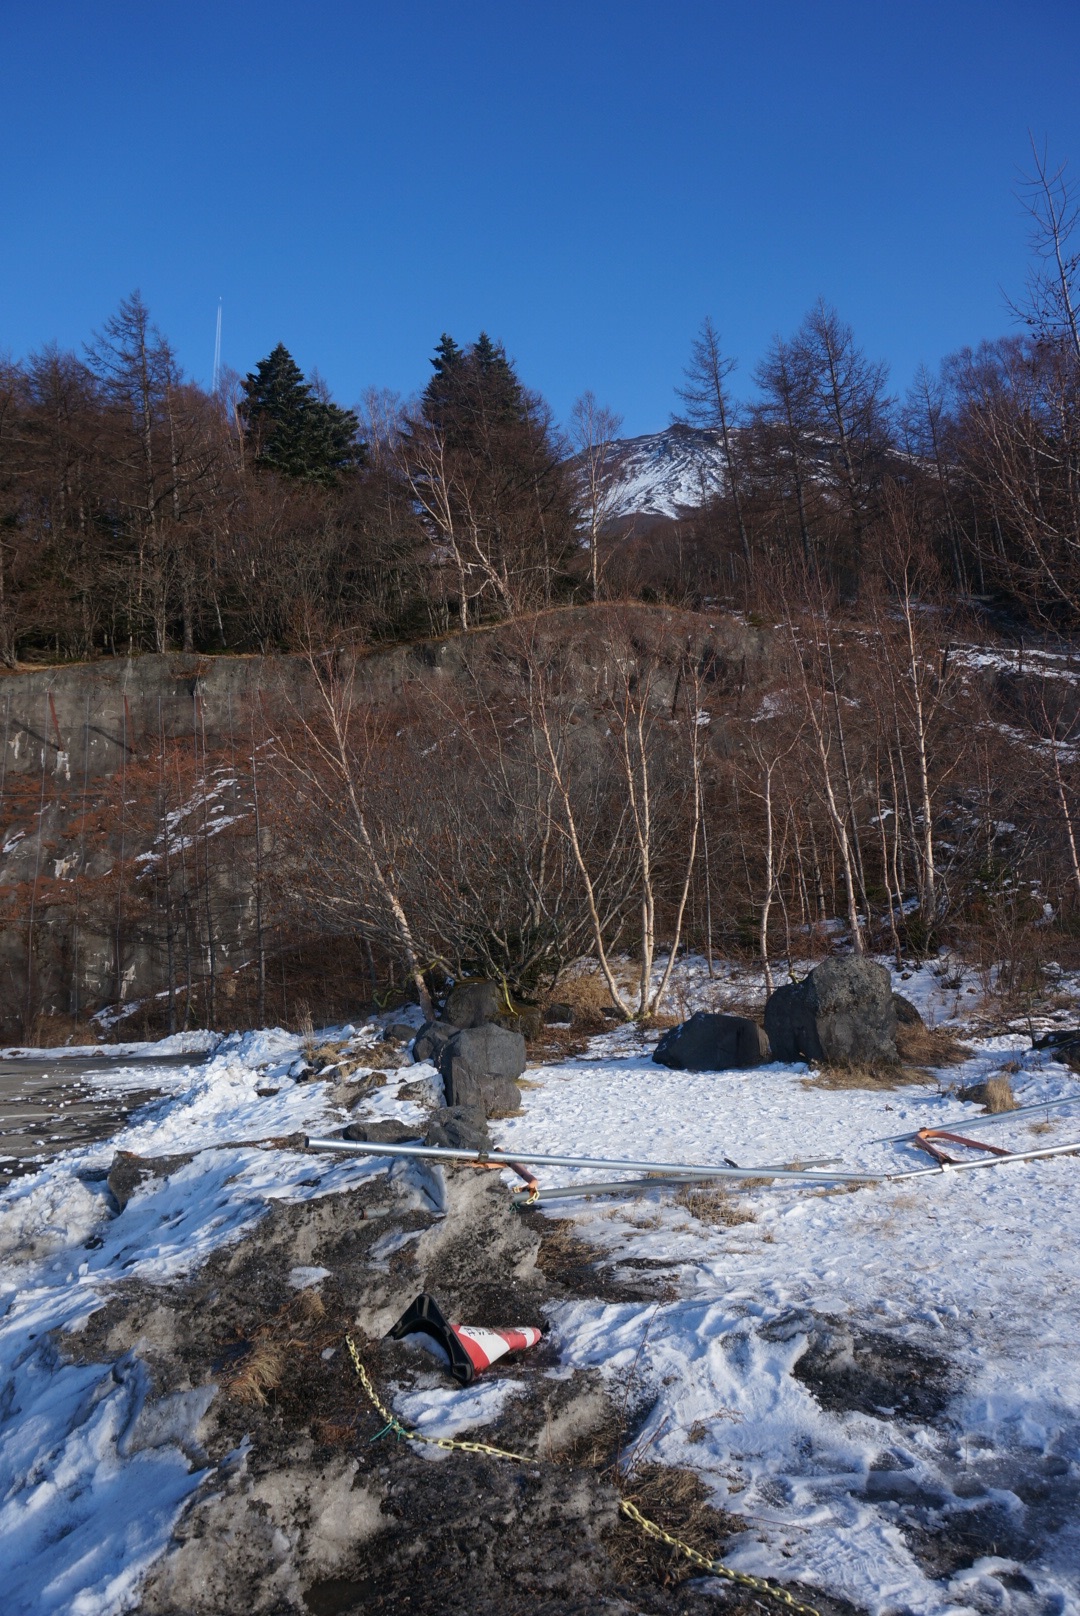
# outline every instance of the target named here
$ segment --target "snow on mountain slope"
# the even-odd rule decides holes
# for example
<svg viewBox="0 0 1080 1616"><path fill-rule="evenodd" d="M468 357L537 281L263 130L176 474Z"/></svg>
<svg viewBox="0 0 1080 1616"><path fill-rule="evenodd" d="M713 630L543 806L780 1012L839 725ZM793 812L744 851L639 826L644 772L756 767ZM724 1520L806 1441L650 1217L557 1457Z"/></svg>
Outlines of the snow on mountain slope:
<svg viewBox="0 0 1080 1616"><path fill-rule="evenodd" d="M612 447L608 465L615 477L616 491L611 516L618 520L638 514L673 519L700 508L723 487L722 450L717 433L676 425L660 432L617 441Z"/></svg>

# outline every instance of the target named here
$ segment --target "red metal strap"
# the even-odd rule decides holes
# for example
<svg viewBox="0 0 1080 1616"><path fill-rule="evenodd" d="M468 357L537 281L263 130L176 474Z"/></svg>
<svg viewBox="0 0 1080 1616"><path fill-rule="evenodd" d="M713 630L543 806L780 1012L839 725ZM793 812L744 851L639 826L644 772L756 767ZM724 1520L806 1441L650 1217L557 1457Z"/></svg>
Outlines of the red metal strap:
<svg viewBox="0 0 1080 1616"><path fill-rule="evenodd" d="M1011 1155L1011 1151L980 1141L973 1140L942 1129L924 1128L915 1133L913 1142L942 1164L955 1165L957 1161L933 1143L937 1140L945 1140L971 1149L980 1150L1003 1157Z"/></svg>

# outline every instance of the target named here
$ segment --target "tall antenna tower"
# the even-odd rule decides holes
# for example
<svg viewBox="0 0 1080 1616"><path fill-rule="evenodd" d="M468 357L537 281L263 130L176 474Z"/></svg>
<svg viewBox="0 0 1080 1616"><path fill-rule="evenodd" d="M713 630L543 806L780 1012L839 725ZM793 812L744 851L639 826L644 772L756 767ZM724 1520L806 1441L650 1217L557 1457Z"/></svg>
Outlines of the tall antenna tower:
<svg viewBox="0 0 1080 1616"><path fill-rule="evenodd" d="M219 387L221 366L222 305L222 300L219 296L219 304L217 312L212 381L212 392L216 393Z"/></svg>

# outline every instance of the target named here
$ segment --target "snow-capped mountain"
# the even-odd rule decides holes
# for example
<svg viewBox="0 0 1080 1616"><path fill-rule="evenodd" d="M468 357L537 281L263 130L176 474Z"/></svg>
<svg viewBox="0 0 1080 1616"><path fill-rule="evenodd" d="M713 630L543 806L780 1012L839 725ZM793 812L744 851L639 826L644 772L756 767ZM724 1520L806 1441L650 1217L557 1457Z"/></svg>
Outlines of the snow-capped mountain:
<svg viewBox="0 0 1080 1616"><path fill-rule="evenodd" d="M660 432L616 441L612 446L609 462L617 486L611 516L618 520L638 515L673 519L701 508L724 484L722 452L718 433L675 424Z"/></svg>

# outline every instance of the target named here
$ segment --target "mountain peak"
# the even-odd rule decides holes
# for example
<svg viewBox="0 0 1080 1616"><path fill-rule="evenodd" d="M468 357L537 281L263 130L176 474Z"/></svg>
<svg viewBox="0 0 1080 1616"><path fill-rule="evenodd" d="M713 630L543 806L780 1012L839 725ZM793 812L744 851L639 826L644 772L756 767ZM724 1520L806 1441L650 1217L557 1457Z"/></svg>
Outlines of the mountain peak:
<svg viewBox="0 0 1080 1616"><path fill-rule="evenodd" d="M720 436L717 432L676 423L659 432L614 441L607 460L617 489L611 516L622 520L636 515L674 519L699 509L725 486Z"/></svg>

